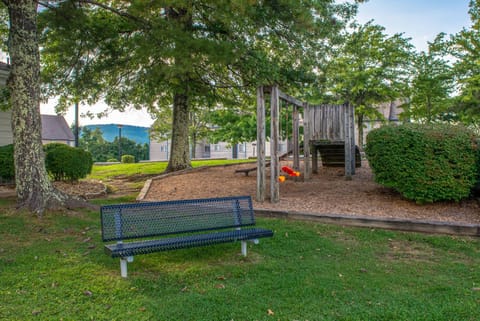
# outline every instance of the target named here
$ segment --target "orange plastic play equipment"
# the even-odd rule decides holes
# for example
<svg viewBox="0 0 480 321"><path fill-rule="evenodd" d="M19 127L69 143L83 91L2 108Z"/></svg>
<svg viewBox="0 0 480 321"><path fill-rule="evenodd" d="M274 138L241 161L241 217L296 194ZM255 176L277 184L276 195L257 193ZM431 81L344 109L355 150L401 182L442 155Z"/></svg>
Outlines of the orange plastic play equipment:
<svg viewBox="0 0 480 321"><path fill-rule="evenodd" d="M290 176L294 177L298 177L300 176L300 172L296 171L295 171L291 168L287 166L283 166L281 169L282 171L286 173Z"/></svg>
<svg viewBox="0 0 480 321"><path fill-rule="evenodd" d="M286 177L282 175L280 175L278 179L280 183L283 183L286 179Z"/></svg>

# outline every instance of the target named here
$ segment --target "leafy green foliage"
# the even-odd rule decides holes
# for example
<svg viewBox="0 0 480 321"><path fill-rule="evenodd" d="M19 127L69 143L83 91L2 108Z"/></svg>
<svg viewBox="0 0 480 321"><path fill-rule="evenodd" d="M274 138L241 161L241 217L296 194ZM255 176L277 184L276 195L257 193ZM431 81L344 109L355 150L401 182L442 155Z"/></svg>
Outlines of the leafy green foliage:
<svg viewBox="0 0 480 321"><path fill-rule="evenodd" d="M427 53L423 52L415 56L413 62L411 87L408 104L404 104L404 112L401 117L408 119L426 123L432 122L438 120L445 120L445 116L448 112L451 105L451 99L450 95L453 91L454 87L454 81L451 67L448 62L432 52Z"/></svg>
<svg viewBox="0 0 480 321"><path fill-rule="evenodd" d="M12 144L4 146L0 146L0 178L4 179L5 180L10 180L14 179L15 175L14 160L14 148Z"/></svg>
<svg viewBox="0 0 480 321"><path fill-rule="evenodd" d="M408 199L421 203L445 200L453 200L457 201L469 196L470 192L476 181L478 172L476 165L478 150L472 132L463 127L440 124L421 125L417 124L408 124L399 126L385 126L370 132L367 137L367 146L365 151L374 175L375 181L385 186L395 189Z"/></svg>
<svg viewBox="0 0 480 321"><path fill-rule="evenodd" d="M179 1L127 1L121 0L98 6L85 1L80 6L74 1L65 1L40 13L44 85L44 92L50 96L60 95L59 108L66 108L71 101L93 103L103 98L110 107L122 110L127 106L146 108L153 114L160 110L167 120L169 112L162 112L172 107L172 154L169 160L169 169L174 170L189 167L188 136L197 137L191 130L202 117L191 117L190 113L197 114L201 108L231 107L237 95L252 91L255 86L276 83L291 88L299 88L314 80L314 68L324 60L331 47L340 40L339 33L356 11L356 4L309 0L298 2L288 0L272 1L227 1L223 0Z"/></svg>
<svg viewBox="0 0 480 321"><path fill-rule="evenodd" d="M125 155L122 155L121 159L121 163L135 163L135 157L132 155L128 155L129 154Z"/></svg>
<svg viewBox="0 0 480 321"><path fill-rule="evenodd" d="M256 140L256 115L254 111L249 112L236 108L230 108L217 111L210 116L211 123L219 125L211 131L210 136L211 141L215 143L221 141L229 142L233 144L252 141Z"/></svg>
<svg viewBox="0 0 480 321"><path fill-rule="evenodd" d="M455 113L457 119L465 123L478 125L480 117L480 65L478 62L480 58L480 2L476 0L469 1L469 11L471 23L470 28L464 28L454 35L451 35L449 39L445 39L445 34L438 35L436 42L436 47L446 55L453 56L453 71L456 83L456 89L458 93L453 101L453 105L451 111Z"/></svg>
<svg viewBox="0 0 480 321"><path fill-rule="evenodd" d="M57 181L67 180L72 181L77 181L78 179L85 178L92 170L93 161L90 153L80 148L76 148L63 144L55 143L45 145L44 149L46 154L45 159L45 165L48 173Z"/></svg>
<svg viewBox="0 0 480 321"><path fill-rule="evenodd" d="M119 141L117 136L113 142L106 141L103 137L102 131L97 128L93 130L84 127L82 130L82 135L79 140L79 147L90 152L92 155L94 162L104 162L114 158L116 162L121 160L118 159L119 153ZM134 141L122 136L120 143L120 147L122 154L133 155L136 160L147 160L149 157L149 148L148 144L138 144Z"/></svg>
<svg viewBox="0 0 480 321"><path fill-rule="evenodd" d="M390 36L386 35L384 27L369 22L364 25L356 25L351 33L345 36L345 41L339 48L335 56L326 67L327 89L334 95L330 99L337 103L343 103L348 102L354 106L358 124L360 145L363 145L363 126L364 118L375 119L384 117L374 107L378 104L393 101L401 96L405 86L405 80L408 74L408 67L412 51L412 46L407 39L400 34Z"/></svg>

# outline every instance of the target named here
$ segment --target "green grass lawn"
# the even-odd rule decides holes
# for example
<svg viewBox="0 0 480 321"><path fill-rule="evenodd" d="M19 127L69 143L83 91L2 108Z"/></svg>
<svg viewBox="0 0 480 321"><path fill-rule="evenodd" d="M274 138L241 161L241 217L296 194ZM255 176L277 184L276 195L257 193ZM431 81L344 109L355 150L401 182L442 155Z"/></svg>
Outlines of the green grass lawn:
<svg viewBox="0 0 480 321"><path fill-rule="evenodd" d="M16 212L8 202L0 202L0 320L368 320L462 320L479 320L480 292L480 242L478 238L442 236L334 226L276 219L259 219L258 226L274 229L274 238L262 239L259 245L249 245L249 255L245 258L240 256L240 244L228 244L138 256L129 265L129 279L120 278L119 261L104 254L100 234L99 212L47 213L42 220L23 212Z"/></svg>
<svg viewBox="0 0 480 321"><path fill-rule="evenodd" d="M146 162L144 163L121 164L103 165L94 165L91 173L88 178L104 180L120 176L131 176L140 174L145 175L160 175L166 168L168 164L167 162ZM255 160L202 160L198 161L192 161L192 167L223 165L233 164L247 162L255 162Z"/></svg>

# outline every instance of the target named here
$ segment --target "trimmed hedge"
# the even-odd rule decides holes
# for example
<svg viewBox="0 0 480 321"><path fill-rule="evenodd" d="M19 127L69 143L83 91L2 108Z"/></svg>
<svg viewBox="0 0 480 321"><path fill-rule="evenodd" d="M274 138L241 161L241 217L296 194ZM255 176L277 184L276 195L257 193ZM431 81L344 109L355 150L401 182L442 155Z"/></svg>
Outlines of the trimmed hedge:
<svg viewBox="0 0 480 321"><path fill-rule="evenodd" d="M376 182L396 190L406 198L421 203L449 200L458 201L469 196L478 178L478 171L476 162L478 161L478 147L473 133L464 127L441 124L422 125L418 124L406 124L398 126L385 126L370 132L367 136L367 145L365 151Z"/></svg>
<svg viewBox="0 0 480 321"><path fill-rule="evenodd" d="M122 155L121 159L121 163L135 163L135 157L132 155Z"/></svg>
<svg viewBox="0 0 480 321"><path fill-rule="evenodd" d="M15 176L14 159L14 154L13 156L14 151L13 144L9 144L11 145L1 146L0 149L0 178L3 180L13 180Z"/></svg>
<svg viewBox="0 0 480 321"><path fill-rule="evenodd" d="M46 153L45 160L45 165L48 173L57 181L62 180L75 181L81 178L85 178L92 171L93 161L91 154L83 149L71 147L67 145L58 143L46 144L44 148Z"/></svg>

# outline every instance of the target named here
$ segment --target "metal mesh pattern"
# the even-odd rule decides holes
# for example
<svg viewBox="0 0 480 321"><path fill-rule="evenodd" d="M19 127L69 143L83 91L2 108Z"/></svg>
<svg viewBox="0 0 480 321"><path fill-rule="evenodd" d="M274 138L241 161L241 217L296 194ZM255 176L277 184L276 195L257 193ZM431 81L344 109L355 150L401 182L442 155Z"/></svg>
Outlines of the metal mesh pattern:
<svg viewBox="0 0 480 321"><path fill-rule="evenodd" d="M255 225L255 220L250 196L242 196L240 197L232 197L190 200L109 205L101 207L102 233L102 241L117 241L136 238L202 231Z"/></svg>
<svg viewBox="0 0 480 321"><path fill-rule="evenodd" d="M255 228L249 228L251 229L235 230L204 234L190 235L186 236L138 242L106 245L105 250L107 254L113 257L123 257L132 256L140 254L146 254L159 251L164 251L208 245L246 240L273 236L273 232L270 230Z"/></svg>

